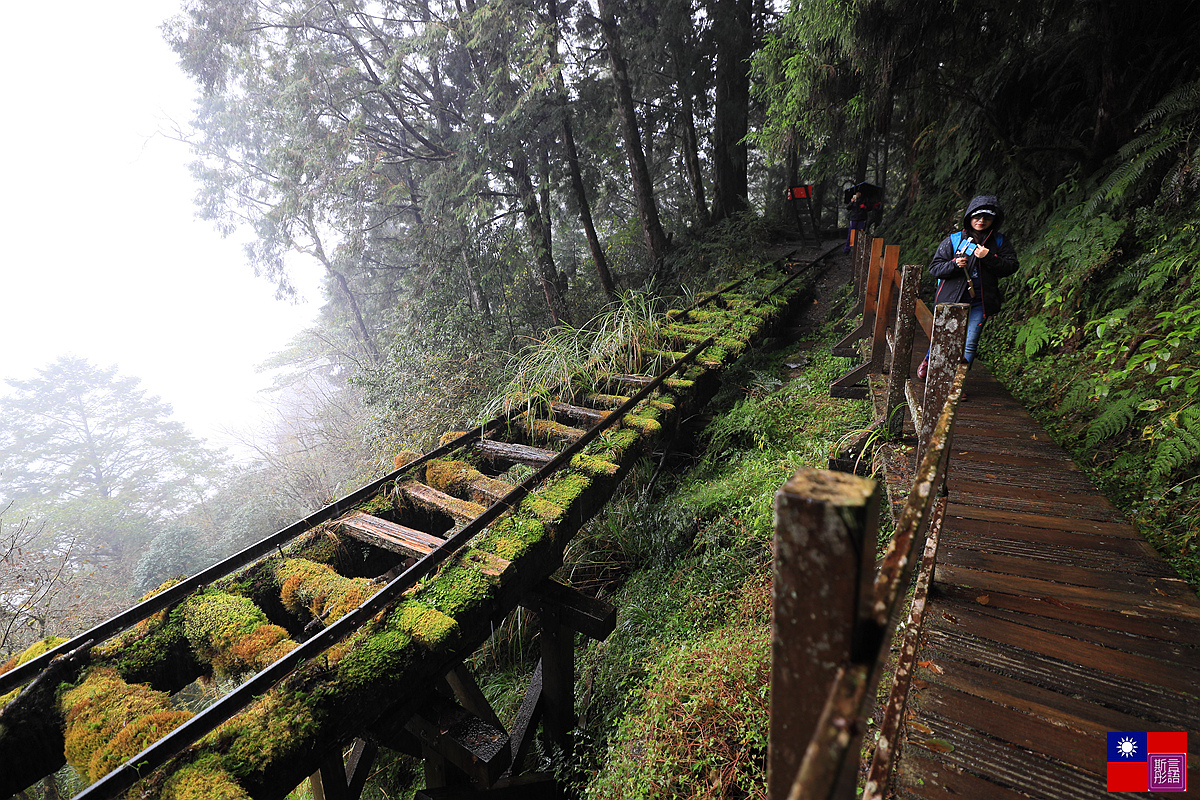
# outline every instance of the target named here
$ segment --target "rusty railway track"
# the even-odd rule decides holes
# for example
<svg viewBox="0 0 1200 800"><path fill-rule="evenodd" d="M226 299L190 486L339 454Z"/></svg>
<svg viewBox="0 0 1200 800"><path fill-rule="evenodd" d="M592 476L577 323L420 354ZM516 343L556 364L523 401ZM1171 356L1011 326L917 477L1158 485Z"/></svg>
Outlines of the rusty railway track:
<svg viewBox="0 0 1200 800"><path fill-rule="evenodd" d="M442 445L423 455L412 454L395 471L57 647L27 655L0 675L0 797L15 794L68 763L91 784L76 797L99 800L120 796L277 798L312 775L314 796L356 797L379 744L423 757L430 789L462 783L483 789L517 781L537 723L557 746L570 746L573 633L602 638L613 628L615 610L552 579L569 537L604 506L631 465L683 414L709 398L723 369L767 334L829 249L802 265L783 259L667 315L656 358L669 362L654 376L606 375L591 392L567 387L542 415L515 408L467 431L446 433ZM542 628L542 658L515 724L505 732L462 663L519 604L534 610ZM194 681L238 678L240 685L196 715L175 707L170 697ZM517 463L535 468L534 474L519 483L504 480Z"/></svg>

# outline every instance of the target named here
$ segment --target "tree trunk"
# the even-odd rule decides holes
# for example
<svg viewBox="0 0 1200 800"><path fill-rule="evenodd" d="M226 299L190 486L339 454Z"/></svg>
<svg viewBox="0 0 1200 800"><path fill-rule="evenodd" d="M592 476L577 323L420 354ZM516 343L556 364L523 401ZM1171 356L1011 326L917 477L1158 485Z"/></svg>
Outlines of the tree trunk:
<svg viewBox="0 0 1200 800"><path fill-rule="evenodd" d="M513 177L517 190L522 213L524 217L534 253L538 279L551 314L553 324L557 326L567 320L561 292L558 287L558 275L552 252L551 233L539 208L538 196L530 175L527 155L519 151L513 155Z"/></svg>
<svg viewBox="0 0 1200 800"><path fill-rule="evenodd" d="M558 51L559 23L558 0L548 0L548 6L553 22L551 49L551 58L556 78L556 89L562 105L562 127L572 188L579 210L580 219L584 229L590 251L602 289L610 300L616 300L616 291L607 260L595 229L589 202L580 167L578 152L574 136L568 97L562 72Z"/></svg>
<svg viewBox="0 0 1200 800"><path fill-rule="evenodd" d="M609 0L598 0L601 25L611 65L626 154L630 169L634 192L644 237L650 258L655 266L662 262L668 247L667 239L659 218L653 192L653 185L647 165L640 132L625 58L622 49L617 21L612 11Z"/></svg>
<svg viewBox="0 0 1200 800"><path fill-rule="evenodd" d="M700 225L706 227L710 224L710 217L707 205L703 180L703 171L699 156L699 142L695 124L694 103L691 87L681 82L678 85L680 108L680 121L683 159L695 215Z"/></svg>
<svg viewBox="0 0 1200 800"><path fill-rule="evenodd" d="M749 85L748 62L753 48L752 0L713 0L712 7L717 55L715 73L715 112L713 138L713 221L717 222L749 207L748 196L748 151L744 140L749 130Z"/></svg>

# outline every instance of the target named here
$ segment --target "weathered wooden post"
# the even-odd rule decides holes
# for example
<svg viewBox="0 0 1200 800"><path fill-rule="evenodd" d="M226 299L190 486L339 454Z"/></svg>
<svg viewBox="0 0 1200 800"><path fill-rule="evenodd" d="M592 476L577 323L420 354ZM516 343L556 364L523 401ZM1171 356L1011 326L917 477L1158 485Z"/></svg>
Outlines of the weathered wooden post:
<svg viewBox="0 0 1200 800"><path fill-rule="evenodd" d="M870 359L873 373L881 372L885 366L887 345L886 334L895 297L895 278L899 257L899 245L887 245L884 250L877 293L876 311L873 327Z"/></svg>
<svg viewBox="0 0 1200 800"><path fill-rule="evenodd" d="M922 269L921 265L905 265L902 269L900 291L897 306L897 316L893 340L886 399L886 427L889 437L899 437L903 430L904 418L902 407L905 403L905 386L911 372L912 347L915 328L915 312Z"/></svg>
<svg viewBox="0 0 1200 800"><path fill-rule="evenodd" d="M768 764L768 797L772 800L785 800L823 709L836 671L851 659L856 623L869 617L875 558L875 540L879 509L879 489L875 481L843 473L804 468L797 472L776 494L775 503L771 716Z"/></svg>
<svg viewBox="0 0 1200 800"><path fill-rule="evenodd" d="M922 407L923 411L918 436L917 465L921 461L942 409L950 393L957 369L963 358L970 306L966 304L938 304L934 309L933 333L929 355L929 363Z"/></svg>

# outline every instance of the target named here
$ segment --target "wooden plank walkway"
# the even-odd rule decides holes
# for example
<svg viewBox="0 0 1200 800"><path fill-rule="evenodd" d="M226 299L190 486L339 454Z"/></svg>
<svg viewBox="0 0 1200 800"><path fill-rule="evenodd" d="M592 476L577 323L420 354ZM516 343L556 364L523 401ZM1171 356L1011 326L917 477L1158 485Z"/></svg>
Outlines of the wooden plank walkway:
<svg viewBox="0 0 1200 800"><path fill-rule="evenodd" d="M1112 731L1185 731L1189 732L1188 792L1149 795L1167 798L1200 797L1200 600L983 364L975 363L955 429L949 477L949 498L905 725L904 741L894 783L897 798L1044 798L1050 800L1148 795L1106 795L1106 733Z"/></svg>

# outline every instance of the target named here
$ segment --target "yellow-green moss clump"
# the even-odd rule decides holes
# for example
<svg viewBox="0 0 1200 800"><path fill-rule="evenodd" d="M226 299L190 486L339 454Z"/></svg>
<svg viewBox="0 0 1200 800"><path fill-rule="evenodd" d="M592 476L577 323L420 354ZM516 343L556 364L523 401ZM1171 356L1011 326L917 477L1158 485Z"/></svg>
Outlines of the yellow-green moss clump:
<svg viewBox="0 0 1200 800"><path fill-rule="evenodd" d="M94 648L92 655L94 659L111 663L126 681L156 683L165 672L170 672L170 662L183 658L194 667L195 663L188 654L188 644L185 637L180 606L170 609L164 609L140 621L136 625Z"/></svg>
<svg viewBox="0 0 1200 800"><path fill-rule="evenodd" d="M164 784L159 796L161 800L250 800L249 795L221 768L219 756L213 754L205 757L176 771Z"/></svg>
<svg viewBox="0 0 1200 800"><path fill-rule="evenodd" d="M282 627L270 623L261 609L248 598L213 590L193 597L183 607L184 631L197 657L213 666L218 673L229 674L260 670L297 647Z"/></svg>
<svg viewBox="0 0 1200 800"><path fill-rule="evenodd" d="M65 756L68 763L79 773L94 782L153 742L170 732L192 716L189 712L171 709L169 695L138 684L125 683L113 668L101 667L91 669L79 685L64 692L60 700L60 707L65 719Z"/></svg>
<svg viewBox="0 0 1200 800"><path fill-rule="evenodd" d="M10 658L0 666L0 674L5 673L35 658L67 641L66 638L52 636L34 643L24 651ZM22 687L19 687L0 697L0 708L2 708L14 699L20 692Z"/></svg>
<svg viewBox="0 0 1200 800"><path fill-rule="evenodd" d="M376 591L367 578L346 578L327 566L298 559L285 559L275 563L275 579L280 587L280 598L285 608L297 615L306 613L328 625L366 601Z"/></svg>
<svg viewBox="0 0 1200 800"><path fill-rule="evenodd" d="M221 766L237 780L263 771L266 766L292 755L298 746L316 731L319 721L312 707L311 701L301 695L276 688L268 693L200 741L221 753Z"/></svg>
<svg viewBox="0 0 1200 800"><path fill-rule="evenodd" d="M459 617L463 613L489 600L493 590L490 580L479 565L469 562L469 551L451 557L436 575L415 590L413 599L432 607L453 618Z"/></svg>
<svg viewBox="0 0 1200 800"><path fill-rule="evenodd" d="M390 616L388 626L397 628L409 634L414 641L426 648L431 650L453 645L457 640L460 631L456 621L435 609L413 600L405 600L396 607Z"/></svg>
<svg viewBox="0 0 1200 800"><path fill-rule="evenodd" d="M490 528L478 545L478 549L491 553L502 559L513 562L529 554L536 547L550 540L550 536L545 525L540 521L524 514L513 513L502 518Z"/></svg>

